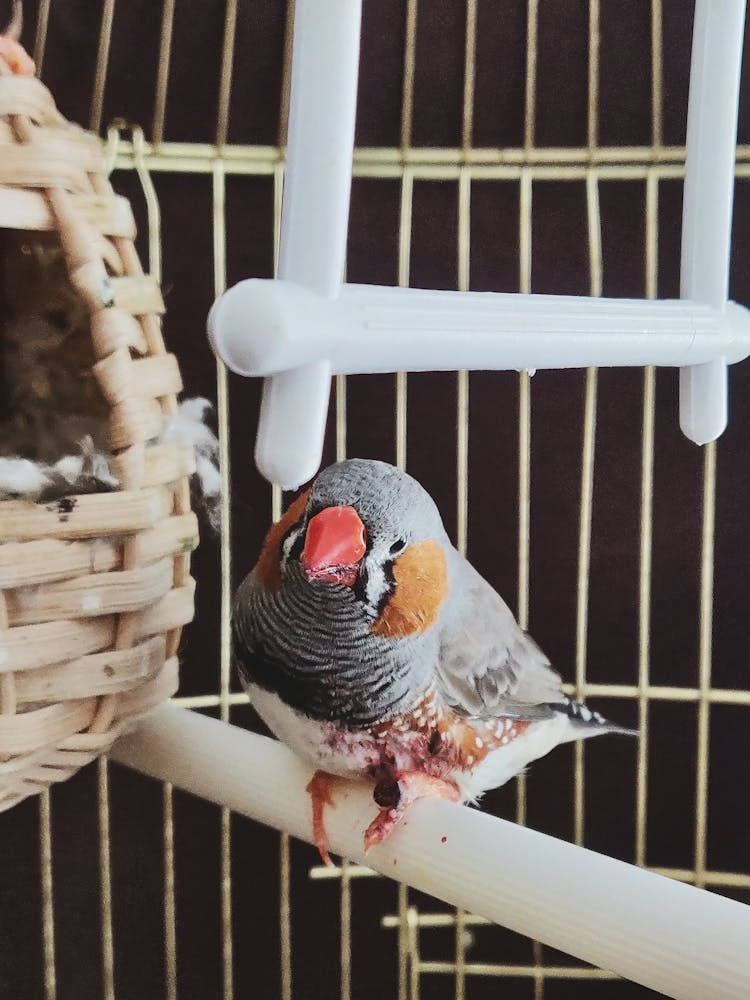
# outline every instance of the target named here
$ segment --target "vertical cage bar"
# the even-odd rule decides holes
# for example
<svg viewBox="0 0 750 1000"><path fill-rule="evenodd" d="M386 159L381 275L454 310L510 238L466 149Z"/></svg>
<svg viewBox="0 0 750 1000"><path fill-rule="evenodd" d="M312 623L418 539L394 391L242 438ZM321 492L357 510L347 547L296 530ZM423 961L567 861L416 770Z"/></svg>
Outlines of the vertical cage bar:
<svg viewBox="0 0 750 1000"><path fill-rule="evenodd" d="M114 959L112 909L112 895L110 845L110 825L108 763L107 758L102 757L97 761L98 771L98 813L99 835L100 910L100 923L102 966L102 1000L115 1000L114 977Z"/></svg>
<svg viewBox="0 0 750 1000"><path fill-rule="evenodd" d="M351 917L352 913L351 864L345 857L341 861L339 890L340 896L340 934L339 938L340 954L340 1000L351 1000L351 985L352 967L351 963L352 933ZM344 461L347 456L347 377L341 374L334 377L335 395L335 447L336 461Z"/></svg>
<svg viewBox="0 0 750 1000"><path fill-rule="evenodd" d="M410 958L410 985L409 1000L420 1000L421 993L420 982L421 968L418 911L413 907L409 907L407 923Z"/></svg>
<svg viewBox="0 0 750 1000"><path fill-rule="evenodd" d="M343 375L337 375L334 380L335 388L336 438L336 461L343 461L347 456L347 425L346 421L347 407L347 377Z"/></svg>
<svg viewBox="0 0 750 1000"><path fill-rule="evenodd" d="M406 15L404 61L404 69L402 91L402 104L400 144L403 153L411 147L412 139L416 47L416 40L418 9L418 0L407 0Z"/></svg>
<svg viewBox="0 0 750 1000"><path fill-rule="evenodd" d="M42 936L42 941L44 968L44 1000L56 1000L57 994L54 915L54 902L52 860L51 807L49 789L44 789L39 796L39 824Z"/></svg>
<svg viewBox="0 0 750 1000"><path fill-rule="evenodd" d="M292 1000L292 980L291 877L290 838L288 833L280 833L279 838L279 930L280 952L280 1000ZM283 193L284 169L281 162L276 165L274 172L273 203L274 212L273 223L273 237L274 275L278 270L281 227L281 213ZM275 483L271 488L272 512L272 521L277 522L282 514L282 490ZM290 15L293 21L293 3L290 3Z"/></svg>
<svg viewBox="0 0 750 1000"><path fill-rule="evenodd" d="M527 25L524 104L524 149L528 153L533 149L535 141L535 123L538 44L538 10L539 0L527 0Z"/></svg>
<svg viewBox="0 0 750 1000"><path fill-rule="evenodd" d="M398 947L398 967L397 1000L409 1000L409 985L410 963L408 915L408 890L405 884L399 883L397 891Z"/></svg>
<svg viewBox="0 0 750 1000"><path fill-rule="evenodd" d="M526 631L529 626L530 582L531 484L531 379L533 373L523 372L519 373L518 487L518 623ZM519 292L530 293L532 284L532 238L533 204L532 173L526 168L521 171L519 187ZM538 9L537 0L528 0L526 96L524 131L527 154L531 150L535 137L537 41L537 25ZM544 1000L543 951L539 941L532 941L534 972L534 1000ZM523 772L516 777L516 822L525 825L527 816L527 774Z"/></svg>
<svg viewBox="0 0 750 1000"><path fill-rule="evenodd" d="M465 370L457 372L457 431L456 454L457 496L457 547L462 554L466 555L468 522L468 485L469 469L468 458L469 436L469 373ZM459 180L458 233L458 291L468 291L470 280L470 217L471 183L467 172L462 169Z"/></svg>
<svg viewBox="0 0 750 1000"><path fill-rule="evenodd" d="M166 1000L177 1000L177 950L175 882L173 784L165 782L163 786L163 820L162 835L164 870L164 896L165 970Z"/></svg>
<svg viewBox="0 0 750 1000"><path fill-rule="evenodd" d="M526 631L529 625L530 512L531 383L529 373L523 371L519 376L519 463L518 586L517 615L520 626ZM538 50L538 0L527 0L527 23L524 108L524 148L528 154L535 144L537 60ZM531 292L532 254L532 175L528 169L522 169L519 185L519 292L525 294ZM525 774L518 777L517 821L521 823L525 822Z"/></svg>
<svg viewBox="0 0 750 1000"><path fill-rule="evenodd" d="M408 287L410 278L410 262L412 227L413 193L413 172L406 167L402 175L400 199L398 255L398 284L402 287ZM407 409L408 391L407 373L397 372L395 378L396 382L395 425L396 465L404 470L406 464Z"/></svg>
<svg viewBox="0 0 750 1000"><path fill-rule="evenodd" d="M98 46L95 76L90 115L89 127L91 131L98 133L101 128L104 96L115 7L115 0L104 0Z"/></svg>
<svg viewBox="0 0 750 1000"><path fill-rule="evenodd" d="M526 630L529 626L530 573L530 526L531 470L530 464L531 446L531 377L526 371L519 374L518 489L518 579L517 618L522 629ZM531 291L532 235L532 174L525 168L521 173L519 192L519 291L524 294ZM526 820L526 774L521 772L516 779L516 821L522 825ZM533 135L533 106L527 105L527 124Z"/></svg>
<svg viewBox="0 0 750 1000"><path fill-rule="evenodd" d="M403 882L399 882L398 887L397 909L398 927L398 1000L409 1000L409 929L407 924L409 901L408 891Z"/></svg>
<svg viewBox="0 0 750 1000"><path fill-rule="evenodd" d="M406 463L406 434L408 389L406 372L398 372L395 377L396 383L396 464L400 469L405 469Z"/></svg>
<svg viewBox="0 0 750 1000"><path fill-rule="evenodd" d="M351 942L351 887L350 862L346 859L341 860L340 884L340 1000L351 1000Z"/></svg>
<svg viewBox="0 0 750 1000"><path fill-rule="evenodd" d="M279 838L279 931L280 953L280 1000L292 1000L292 968L291 964L292 946L291 919L291 879L290 838L288 833L280 833ZM272 495L272 518L274 522L280 519L282 512L282 492L279 486L274 484L271 489Z"/></svg>
<svg viewBox="0 0 750 1000"><path fill-rule="evenodd" d="M237 0L227 0L225 14L220 75L218 107L216 139L216 145L220 154L227 142L229 123L229 111L234 59L234 52L237 18Z"/></svg>
<svg viewBox="0 0 750 1000"><path fill-rule="evenodd" d="M711 643L713 616L715 507L716 475L716 443L712 442L704 446L702 539L701 544L699 634L699 691L697 725L696 802L695 835L695 884L700 887L705 886L710 723L710 702L712 655Z"/></svg>
<svg viewBox="0 0 750 1000"><path fill-rule="evenodd" d="M476 67L477 0L466 0L465 33L466 31L465 46L462 122L462 149L465 153L471 149L473 136L473 116Z"/></svg>
<svg viewBox="0 0 750 1000"><path fill-rule="evenodd" d="M586 372L582 453L577 585L575 674L576 696L582 698L586 685L589 588L596 424L597 388L597 369L589 368ZM600 296L602 288L602 256L598 177L593 171L588 174L586 188L590 278L590 295ZM585 786L584 747L582 740L574 744L574 837L576 843L582 844L584 835L584 808Z"/></svg>
<svg viewBox="0 0 750 1000"><path fill-rule="evenodd" d="M283 197L284 171L283 163L280 162L275 165L273 176L273 245L274 275L276 275L278 268L278 264L280 244L281 224L281 212Z"/></svg>
<svg viewBox="0 0 750 1000"><path fill-rule="evenodd" d="M38 9L34 44L33 57L38 75L41 79L42 75L48 28L49 16L51 0L40 0Z"/></svg>
<svg viewBox="0 0 750 1000"><path fill-rule="evenodd" d="M352 911L351 864L345 857L341 861L339 890L340 896L340 934L339 939L340 961L340 1000L351 1000L351 983L352 969L351 960L352 938ZM347 412L347 376L338 374L334 379L335 393L335 441L336 461L343 461L347 456L347 426L346 422Z"/></svg>
<svg viewBox="0 0 750 1000"><path fill-rule="evenodd" d="M466 914L464 910L458 908L455 913L454 943L455 955L454 990L454 1000L465 1000L466 996Z"/></svg>
<svg viewBox="0 0 750 1000"><path fill-rule="evenodd" d="M279 128L278 143L280 151L286 147L288 135L289 111L290 106L292 50L295 9L295 0L287 0L287 5L284 38L281 91L280 98Z"/></svg>
<svg viewBox="0 0 750 1000"><path fill-rule="evenodd" d="M589 0L588 57L588 96L587 119L587 142L590 156L598 146L598 106L599 82L600 11L599 0Z"/></svg>
<svg viewBox="0 0 750 1000"><path fill-rule="evenodd" d="M462 555L466 555L468 527L468 482L469 470L468 457L469 435L469 372L461 369L457 374L457 431L456 454L457 506L457 548ZM470 286L471 204L471 184L470 177L466 170L462 168L459 177L457 264L457 283L459 291L468 291ZM466 947L465 912L459 908L455 914L455 1000L464 1000L466 993L465 979ZM474 50L469 51L468 44L469 27L467 23L467 75L473 76ZM471 105L464 104L464 134L470 130Z"/></svg>
<svg viewBox="0 0 750 1000"><path fill-rule="evenodd" d="M418 0L407 0L401 115L401 150L405 152L411 147L413 115ZM407 288L410 278L410 262L413 196L413 174L405 168L402 175L399 226L398 270L398 284ZM406 372L397 372L396 377L396 463L401 469L406 467L406 431L408 386Z"/></svg>
<svg viewBox="0 0 750 1000"><path fill-rule="evenodd" d="M280 957L280 1000L292 1000L292 936L291 913L291 846L289 834L284 832L279 835L279 925ZM282 490L276 485L272 485L272 518L275 523L282 515Z"/></svg>
<svg viewBox="0 0 750 1000"><path fill-rule="evenodd" d="M279 914L280 936L280 1000L292 1000L292 946L291 923L291 876L290 837L288 833L281 833L279 839L280 863L280 905Z"/></svg>
<svg viewBox="0 0 750 1000"><path fill-rule="evenodd" d="M166 112L174 17L175 5L175 0L164 0L162 15L154 106L154 111L152 125L152 142L157 149L163 143Z"/></svg>
<svg viewBox="0 0 750 1000"><path fill-rule="evenodd" d="M398 888L398 915L399 919L398 940L398 1000L417 1000L419 992L419 973L415 940L418 930L414 925L413 911L409 904L409 889L401 883ZM407 0L403 62L403 78L401 96L400 144L402 156L411 146L416 52L417 0ZM413 172L402 164L399 212L397 278L399 287L409 287L413 204ZM407 444L408 385L407 372L400 371L395 374L395 464L403 470L406 466Z"/></svg>
<svg viewBox="0 0 750 1000"><path fill-rule="evenodd" d="M654 443L656 372L653 365L644 368L642 436L638 627L638 724L639 734L636 771L635 863L644 867L647 860L647 803L648 781L649 707L648 690L650 679L651 574L652 570ZM646 185L646 212L645 283L647 298L655 298L657 294L658 260L658 176L650 170Z"/></svg>
<svg viewBox="0 0 750 1000"><path fill-rule="evenodd" d="M231 514L230 507L231 485L228 379L224 364L216 358L217 407L221 480L220 527L221 612L219 697L220 718L225 722L229 722L229 698L231 671L231 607L232 597ZM222 955L223 993L225 1000L231 1000L233 993L232 889L231 876L231 815L228 809L222 807L220 816ZM214 297L222 295L226 286L226 188L224 162L218 158L214 164L212 178ZM220 111L219 132L223 126Z"/></svg>
<svg viewBox="0 0 750 1000"><path fill-rule="evenodd" d="M663 71L662 51L663 39L663 23L662 0L651 0L651 68L652 76L651 99L652 131L652 144L654 154L663 147Z"/></svg>
<svg viewBox="0 0 750 1000"><path fill-rule="evenodd" d="M527 629L529 625L530 516L530 467L531 421L530 401L531 393L531 379L529 373L523 372L519 376L519 550L517 616L522 629ZM528 294L531 290L532 246L532 175L527 169L521 172L519 195L519 292Z"/></svg>

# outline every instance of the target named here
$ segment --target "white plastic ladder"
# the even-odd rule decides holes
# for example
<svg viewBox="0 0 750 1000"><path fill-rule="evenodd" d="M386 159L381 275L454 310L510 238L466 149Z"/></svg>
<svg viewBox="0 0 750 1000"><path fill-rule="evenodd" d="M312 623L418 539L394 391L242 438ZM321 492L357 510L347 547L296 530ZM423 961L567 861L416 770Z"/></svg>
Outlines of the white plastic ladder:
<svg viewBox="0 0 750 1000"><path fill-rule="evenodd" d="M659 365L680 367L680 425L687 436L700 445L719 437L727 424L727 365L750 356L750 312L727 299L736 133L745 0L697 0L691 65L679 302L536 295L431 291L343 284L357 87L361 0L299 0L295 15L288 153L283 202L278 278L271 280L249 279L234 286L215 303L209 316L209 335L215 351L235 373L266 377L257 434L256 461L265 478L291 489L313 477L320 464L332 374L393 371L515 369Z"/></svg>

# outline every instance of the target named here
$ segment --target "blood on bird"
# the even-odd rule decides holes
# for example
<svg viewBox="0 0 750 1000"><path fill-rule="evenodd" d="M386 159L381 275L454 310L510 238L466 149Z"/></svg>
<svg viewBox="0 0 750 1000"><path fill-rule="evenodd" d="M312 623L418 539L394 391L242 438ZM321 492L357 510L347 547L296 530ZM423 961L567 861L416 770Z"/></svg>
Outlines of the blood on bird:
<svg viewBox="0 0 750 1000"><path fill-rule="evenodd" d="M373 797L377 805L381 808L393 808L397 806L401 797L401 791L397 780L390 778L383 778L377 783L373 792Z"/></svg>

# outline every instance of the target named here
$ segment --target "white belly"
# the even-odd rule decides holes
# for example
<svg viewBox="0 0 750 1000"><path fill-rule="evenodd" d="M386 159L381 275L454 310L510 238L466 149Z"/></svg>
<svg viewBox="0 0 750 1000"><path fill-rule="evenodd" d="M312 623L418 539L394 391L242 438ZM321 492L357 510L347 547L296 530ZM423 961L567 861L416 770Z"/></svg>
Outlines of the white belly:
<svg viewBox="0 0 750 1000"><path fill-rule="evenodd" d="M345 732L334 727L330 723L312 719L287 705L275 694L248 682L246 689L251 702L262 719L275 735L299 756L317 768L333 774L348 777L365 776L369 768L379 766L381 749L375 740L368 736Z"/></svg>

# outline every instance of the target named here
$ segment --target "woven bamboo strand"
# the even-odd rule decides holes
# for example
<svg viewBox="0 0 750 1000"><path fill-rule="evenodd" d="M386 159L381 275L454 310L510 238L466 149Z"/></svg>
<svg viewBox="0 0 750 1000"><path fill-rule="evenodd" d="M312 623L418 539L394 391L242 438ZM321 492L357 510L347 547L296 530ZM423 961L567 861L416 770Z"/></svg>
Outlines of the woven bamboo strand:
<svg viewBox="0 0 750 1000"><path fill-rule="evenodd" d="M13 542L0 546L0 586L12 589L24 586L35 586L45 583L116 570L123 567L122 547L109 539L96 539L89 541L64 541L57 539L41 539L27 542ZM141 565L156 561L166 556L192 551L198 543L198 528L195 514L169 517L134 536L135 548L135 565Z"/></svg>
<svg viewBox="0 0 750 1000"><path fill-rule="evenodd" d="M36 588L19 588L8 592L8 618L10 626L36 624L41 622L104 615L135 610L165 595L172 585L172 559L164 559L152 565L116 572L94 574Z"/></svg>
<svg viewBox="0 0 750 1000"><path fill-rule="evenodd" d="M109 355L120 349L125 349L141 355L148 354L148 345L140 325L132 315L119 307L114 306L108 310L96 313L92 318L91 327L92 340L96 356L101 359L105 359Z"/></svg>
<svg viewBox="0 0 750 1000"><path fill-rule="evenodd" d="M14 187L0 190L0 224L3 228L41 232L56 230L56 222L42 191ZM97 231L112 237L132 238L135 234L135 224L129 203L123 198L116 197L106 202L91 193L71 194L76 212Z"/></svg>
<svg viewBox="0 0 750 1000"><path fill-rule="evenodd" d="M34 625L7 628L0 632L0 669L4 672L19 672L64 662L79 656L105 649L114 643L115 625L113 616L103 616L84 621L66 621L45 622Z"/></svg>
<svg viewBox="0 0 750 1000"><path fill-rule="evenodd" d="M153 676L164 663L166 646L164 637L160 635L130 649L93 654L66 663L19 674L16 683L17 696L19 704L37 701L63 701L124 691Z"/></svg>
<svg viewBox="0 0 750 1000"><path fill-rule="evenodd" d="M125 491L108 494L101 493L77 497L74 504L33 504L29 502L13 500L3 502L0 523L0 542L40 538L74 538L118 535L153 527L157 522L171 513L172 497L167 487L152 487L148 489Z"/></svg>

